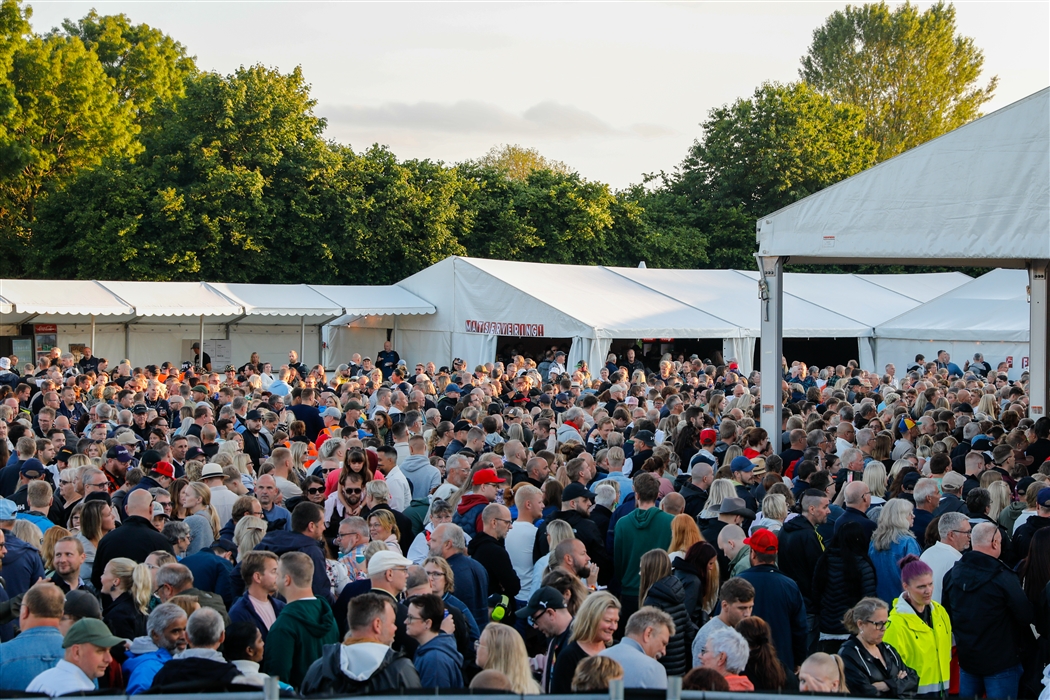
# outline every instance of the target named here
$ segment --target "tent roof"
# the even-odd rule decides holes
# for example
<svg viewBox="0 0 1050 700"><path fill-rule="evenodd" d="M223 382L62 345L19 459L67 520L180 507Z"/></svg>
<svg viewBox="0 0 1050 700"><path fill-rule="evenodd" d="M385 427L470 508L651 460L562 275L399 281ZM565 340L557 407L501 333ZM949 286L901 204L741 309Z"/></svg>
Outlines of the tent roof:
<svg viewBox="0 0 1050 700"><path fill-rule="evenodd" d="M135 309L96 281L86 280L69 280L57 285L54 281L17 279L13 280L0 280L0 312L3 324L18 324L32 320L38 323L68 323L89 322L92 314L102 317L97 321L111 323L129 320L135 316Z"/></svg>
<svg viewBox="0 0 1050 700"><path fill-rule="evenodd" d="M971 282L973 278L961 272L956 271L945 273L887 274L856 274L852 276L886 288L920 302L927 302L964 284Z"/></svg>
<svg viewBox="0 0 1050 700"><path fill-rule="evenodd" d="M874 336L884 338L968 341L1003 341L1028 342L1030 335L1030 311L1027 297L1028 275L1026 270L997 269L903 314L876 326Z"/></svg>
<svg viewBox="0 0 1050 700"><path fill-rule="evenodd" d="M796 263L855 263L858 257L870 262L926 264L935 259L945 264L1023 267L1025 259L1050 257L1050 105L1050 87L1036 93L768 215L759 220L757 236L760 256L786 256Z"/></svg>
<svg viewBox="0 0 1050 700"><path fill-rule="evenodd" d="M458 258L463 262L595 329L599 337L738 337L742 334L738 323L718 316L684 302L680 297L650 287L626 277L615 270L599 266L558 265L472 258Z"/></svg>
<svg viewBox="0 0 1050 700"><path fill-rule="evenodd" d="M396 285L381 286L309 285L311 289L332 301L342 310L332 322L338 324L344 324L362 316L377 315L395 315L432 314L437 311L433 305L405 289Z"/></svg>
<svg viewBox="0 0 1050 700"><path fill-rule="evenodd" d="M104 281L99 283L133 307L138 317L152 317L151 321L165 320L171 322L181 322L186 317L206 317L210 323L225 323L243 316L242 304L232 301L202 282L140 281Z"/></svg>
<svg viewBox="0 0 1050 700"><path fill-rule="evenodd" d="M324 323L344 315L343 307L306 284L294 285L249 284L243 283L208 283L209 287L243 307L245 316L241 323L261 322L268 325L275 324L299 325L304 322L309 325Z"/></svg>

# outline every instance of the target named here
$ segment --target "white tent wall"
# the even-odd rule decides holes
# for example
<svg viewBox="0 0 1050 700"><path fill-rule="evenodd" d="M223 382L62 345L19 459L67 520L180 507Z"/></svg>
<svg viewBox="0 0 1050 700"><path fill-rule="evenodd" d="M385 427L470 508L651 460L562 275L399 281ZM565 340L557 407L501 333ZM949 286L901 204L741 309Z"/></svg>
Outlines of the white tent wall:
<svg viewBox="0 0 1050 700"><path fill-rule="evenodd" d="M740 338L729 338L723 339L723 362L728 362L730 358L735 358L739 364L740 372L745 378L753 371L753 361L756 344L756 337L742 337Z"/></svg>
<svg viewBox="0 0 1050 700"><path fill-rule="evenodd" d="M124 325L101 324L96 323L95 344L91 349L95 357L105 358L110 363L110 367L114 367L118 362L126 357ZM58 344L64 352L69 350L71 344L80 344L91 347L91 329L89 324L57 324L58 331L57 336ZM22 358L23 364L29 358Z"/></svg>
<svg viewBox="0 0 1050 700"><path fill-rule="evenodd" d="M386 317L366 317L348 325L326 326L325 366L331 370L343 363L348 363L354 353L360 354L362 358L369 357L375 360L378 352L382 350L388 331L393 325L393 320ZM389 328L384 325L372 325L372 323L390 323ZM405 358L405 353L399 348L398 353Z"/></svg>
<svg viewBox="0 0 1050 700"><path fill-rule="evenodd" d="M394 345L395 349L411 368L417 363L434 361L437 366L451 365L443 359L456 356L452 348L452 333L441 331L410 330L406 332L399 328Z"/></svg>
<svg viewBox="0 0 1050 700"><path fill-rule="evenodd" d="M1029 357L1029 343L1013 341L954 341L911 339L877 338L875 342L875 362L879 372L883 373L885 364L895 364L897 377L903 376L907 367L913 365L916 354L922 354L928 361L932 361L939 350L947 350L950 354L953 362L963 368L967 360L972 360L974 353L981 352L988 363L995 369L999 363L1011 358L1013 366L1008 373L1010 380L1017 380L1027 368L1022 366L1025 359Z"/></svg>
<svg viewBox="0 0 1050 700"><path fill-rule="evenodd" d="M259 352L261 362L270 362L275 370L284 364L288 364L289 350L300 351L300 326L283 325L273 326L249 324L237 324L230 327L231 352L234 366L239 366L247 362L253 352ZM305 340L304 353L301 361L309 367L321 362L319 347L318 325L306 325L305 330ZM212 368L220 371L224 368Z"/></svg>

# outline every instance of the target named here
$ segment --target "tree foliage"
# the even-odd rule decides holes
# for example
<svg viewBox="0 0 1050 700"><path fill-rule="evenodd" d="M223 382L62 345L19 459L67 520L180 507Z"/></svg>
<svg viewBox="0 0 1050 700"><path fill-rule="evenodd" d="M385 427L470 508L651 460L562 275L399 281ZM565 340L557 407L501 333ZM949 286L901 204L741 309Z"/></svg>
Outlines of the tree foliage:
<svg viewBox="0 0 1050 700"><path fill-rule="evenodd" d="M985 59L972 38L956 35L955 7L940 1L924 11L907 2L892 11L884 1L833 12L822 26L814 31L812 44L802 60L801 79L838 104L857 105L865 116L865 135L879 146L878 160L884 160L940 135L980 116L980 107L991 99L999 79L993 76L983 88L978 84Z"/></svg>
<svg viewBox="0 0 1050 700"><path fill-rule="evenodd" d="M864 169L886 154L888 137L871 127L893 119L894 133L921 140L934 122L968 118L959 99L937 119L911 111L877 112L883 107L844 91L865 74L842 56L878 62L876 49L902 59L930 40L943 45L945 32L961 47L952 55L980 73L979 55L968 40L954 38L954 16L941 5L926 13L871 6L834 14L817 34L806 66L817 74L798 84L763 84L749 97L712 110L680 167L617 192L530 148L498 145L481 158L457 164L399 158L381 144L358 150L325 140L324 128L302 71L281 72L255 65L227 75L198 71L182 44L157 29L94 12L47 35L34 35L19 0L0 0L0 246L0 275L29 277L367 284L393 283L452 254L552 263L663 267L753 268L754 220ZM890 24L892 50L876 40L857 12ZM866 28L853 55L832 45L852 26ZM909 32L898 15L920 18Z"/></svg>

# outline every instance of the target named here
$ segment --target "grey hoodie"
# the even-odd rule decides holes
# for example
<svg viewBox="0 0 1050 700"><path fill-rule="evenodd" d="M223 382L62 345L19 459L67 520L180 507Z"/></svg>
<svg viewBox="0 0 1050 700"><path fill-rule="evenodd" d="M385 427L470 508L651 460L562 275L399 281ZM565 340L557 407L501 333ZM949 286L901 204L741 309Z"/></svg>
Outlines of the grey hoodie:
<svg viewBox="0 0 1050 700"><path fill-rule="evenodd" d="M399 466L401 471L408 480L412 491L412 500L426 499L432 491L441 485L441 475L437 468L432 466L425 455L409 455Z"/></svg>

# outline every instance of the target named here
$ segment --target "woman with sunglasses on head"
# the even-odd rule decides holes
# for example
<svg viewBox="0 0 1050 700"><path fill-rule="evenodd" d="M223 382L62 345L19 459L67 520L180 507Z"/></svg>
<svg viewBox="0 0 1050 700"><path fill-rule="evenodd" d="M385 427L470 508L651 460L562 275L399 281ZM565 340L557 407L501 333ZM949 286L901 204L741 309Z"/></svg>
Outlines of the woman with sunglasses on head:
<svg viewBox="0 0 1050 700"><path fill-rule="evenodd" d="M838 653L843 662L849 693L856 696L897 698L910 697L916 692L918 685L918 674L906 665L897 651L883 640L889 613L886 602L876 597L864 597L844 615L843 624L853 636L842 645Z"/></svg>

